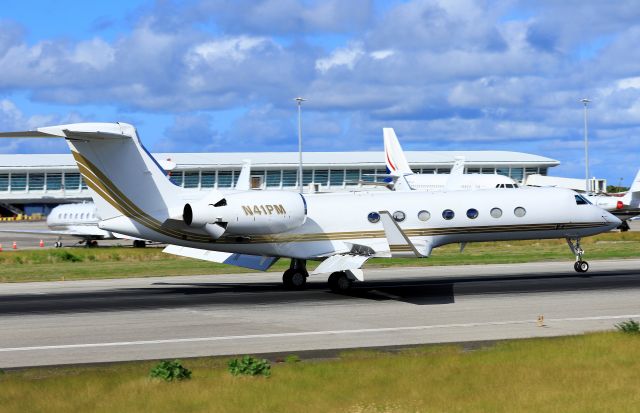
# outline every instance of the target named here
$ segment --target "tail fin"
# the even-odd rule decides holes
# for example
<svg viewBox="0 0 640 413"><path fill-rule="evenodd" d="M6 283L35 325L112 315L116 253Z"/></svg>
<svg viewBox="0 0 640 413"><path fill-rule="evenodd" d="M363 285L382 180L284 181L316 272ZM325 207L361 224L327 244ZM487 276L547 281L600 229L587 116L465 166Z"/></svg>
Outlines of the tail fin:
<svg viewBox="0 0 640 413"><path fill-rule="evenodd" d="M444 190L457 190L462 189L462 185L464 172L465 161L465 157L461 156L454 157L454 163L444 187Z"/></svg>
<svg viewBox="0 0 640 413"><path fill-rule="evenodd" d="M134 127L125 123L79 123L39 128L31 132L23 132L1 133L0 137L61 137L66 139L75 160L96 204L102 220L125 216L136 221L162 222L183 208L182 189L170 182L162 168L143 146Z"/></svg>
<svg viewBox="0 0 640 413"><path fill-rule="evenodd" d="M623 204L629 206L636 208L640 206L640 169L636 175L626 195L622 199Z"/></svg>
<svg viewBox="0 0 640 413"><path fill-rule="evenodd" d="M414 174L407 161L393 128L383 128L383 132L385 153L385 160L388 168L391 174L401 175L408 174Z"/></svg>
<svg viewBox="0 0 640 413"><path fill-rule="evenodd" d="M247 191L251 189L251 160L245 159L243 161L243 165L239 176L234 189L237 190Z"/></svg>

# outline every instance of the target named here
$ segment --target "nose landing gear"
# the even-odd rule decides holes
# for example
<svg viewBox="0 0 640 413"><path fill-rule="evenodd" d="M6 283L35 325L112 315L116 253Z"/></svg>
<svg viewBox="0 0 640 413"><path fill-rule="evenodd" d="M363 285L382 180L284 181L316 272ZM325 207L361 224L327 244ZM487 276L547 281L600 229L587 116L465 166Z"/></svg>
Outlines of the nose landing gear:
<svg viewBox="0 0 640 413"><path fill-rule="evenodd" d="M589 266L588 262L582 260L582 255L583 257L584 251L580 245L580 238L566 238L567 243L572 252L575 255L576 259L574 266L575 271L581 273L585 273L589 270Z"/></svg>

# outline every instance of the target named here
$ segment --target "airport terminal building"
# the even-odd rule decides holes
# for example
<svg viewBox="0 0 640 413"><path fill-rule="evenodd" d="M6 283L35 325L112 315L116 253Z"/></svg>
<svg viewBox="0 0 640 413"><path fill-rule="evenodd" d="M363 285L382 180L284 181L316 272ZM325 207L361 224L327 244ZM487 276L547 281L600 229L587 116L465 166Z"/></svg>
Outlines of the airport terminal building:
<svg viewBox="0 0 640 413"><path fill-rule="evenodd" d="M89 192L70 154L0 154L0 212L4 215L19 213L46 213L60 203L90 200ZM298 152L293 152L255 153L194 153L154 154L157 160L171 160L176 166L170 173L170 179L176 185L196 191L205 191L214 188L230 188L234 186L244 160L251 160L251 186L256 189L297 189ZM384 182L386 171L383 152L308 152L303 155L303 183L306 189L322 192L330 191L359 190L369 186L365 183ZM526 176L533 174L546 175L549 168L559 165L559 161L541 156L518 152L500 151L406 151L405 155L416 173L449 173L455 157L464 156L466 160L466 172L488 174L499 173L522 183Z"/></svg>

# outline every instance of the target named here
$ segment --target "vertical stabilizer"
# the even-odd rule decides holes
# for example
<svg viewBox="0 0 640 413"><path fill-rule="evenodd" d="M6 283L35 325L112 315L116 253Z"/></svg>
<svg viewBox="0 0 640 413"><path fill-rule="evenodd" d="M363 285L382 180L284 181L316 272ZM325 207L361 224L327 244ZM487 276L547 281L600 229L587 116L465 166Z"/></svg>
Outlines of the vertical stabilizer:
<svg viewBox="0 0 640 413"><path fill-rule="evenodd" d="M454 157L454 163L450 173L444 187L445 192L446 191L463 189L464 177L465 157L461 156Z"/></svg>
<svg viewBox="0 0 640 413"><path fill-rule="evenodd" d="M408 174L414 174L407 161L393 128L383 128L383 132L385 153L385 162L391 174L399 175Z"/></svg>
<svg viewBox="0 0 640 413"><path fill-rule="evenodd" d="M635 208L640 208L640 169L636 175L626 195L622 199L623 204Z"/></svg>
<svg viewBox="0 0 640 413"><path fill-rule="evenodd" d="M247 191L251 189L251 160L245 159L243 161L243 165L240 174L236 183L235 190Z"/></svg>

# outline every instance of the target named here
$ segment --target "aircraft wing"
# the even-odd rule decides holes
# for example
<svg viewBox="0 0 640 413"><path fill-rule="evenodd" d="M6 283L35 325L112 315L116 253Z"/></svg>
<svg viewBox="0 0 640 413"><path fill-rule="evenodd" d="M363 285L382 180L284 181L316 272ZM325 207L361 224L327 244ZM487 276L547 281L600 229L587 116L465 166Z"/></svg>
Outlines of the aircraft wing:
<svg viewBox="0 0 640 413"><path fill-rule="evenodd" d="M245 254L229 253L172 245L168 245L163 252L175 255L191 258L214 262L232 265L256 270L265 271L273 265L278 259L278 257L268 257L251 255Z"/></svg>

